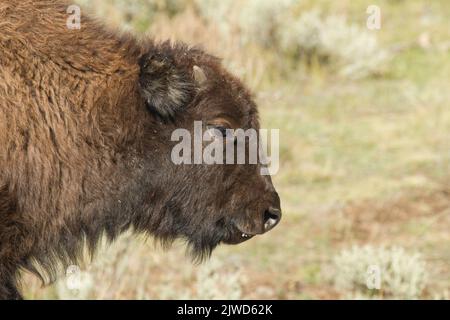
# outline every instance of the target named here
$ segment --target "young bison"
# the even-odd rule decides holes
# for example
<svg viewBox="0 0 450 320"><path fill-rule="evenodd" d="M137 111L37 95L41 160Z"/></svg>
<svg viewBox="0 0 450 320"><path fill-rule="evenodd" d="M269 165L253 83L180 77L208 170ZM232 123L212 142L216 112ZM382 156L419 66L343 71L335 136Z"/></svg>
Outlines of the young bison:
<svg viewBox="0 0 450 320"><path fill-rule="evenodd" d="M110 241L127 229L150 234L165 243L177 238L185 239L194 258L207 257L219 243L236 244L269 230L277 224L281 216L280 201L269 177L260 175L260 164L230 165L176 165L171 160L171 134L177 127L193 131L193 121L199 120L222 131L226 128L259 128L256 106L247 90L237 79L224 70L217 59L200 50L177 44L139 41L130 36L121 36L108 31L92 19L82 16L81 29L73 31L67 27L67 2L45 0L0 0L0 299L22 298L16 286L20 269L28 270L54 281L57 265L75 263L85 245L93 252L100 237L105 234Z"/></svg>

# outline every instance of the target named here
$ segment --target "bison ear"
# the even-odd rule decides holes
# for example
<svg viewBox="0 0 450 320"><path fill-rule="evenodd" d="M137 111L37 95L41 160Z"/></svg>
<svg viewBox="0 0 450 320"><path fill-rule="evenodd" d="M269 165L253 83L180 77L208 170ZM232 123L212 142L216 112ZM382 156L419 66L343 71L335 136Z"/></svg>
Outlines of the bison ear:
<svg viewBox="0 0 450 320"><path fill-rule="evenodd" d="M142 94L149 108L157 113L161 116L167 118L173 117L177 111L181 109L191 101L195 92L195 84L189 72L188 72L178 65L172 57L166 55L155 53L157 54L147 54L142 57L139 62L140 68L140 74L139 81Z"/></svg>

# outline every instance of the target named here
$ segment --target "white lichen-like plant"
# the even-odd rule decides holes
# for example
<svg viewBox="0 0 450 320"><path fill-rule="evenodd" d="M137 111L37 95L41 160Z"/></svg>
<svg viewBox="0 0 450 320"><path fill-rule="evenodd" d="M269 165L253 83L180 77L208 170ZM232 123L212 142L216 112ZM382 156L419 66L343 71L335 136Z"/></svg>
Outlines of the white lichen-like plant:
<svg viewBox="0 0 450 320"><path fill-rule="evenodd" d="M262 46L274 49L273 45L278 43L277 34L280 26L282 26L284 17L295 1L291 0L268 1L254 0L248 0L240 9L240 13L238 16L238 23L242 36L242 40L247 43L250 42L256 42Z"/></svg>
<svg viewBox="0 0 450 320"><path fill-rule="evenodd" d="M197 299L220 299L233 300L242 298L242 289L244 281L243 275L237 269L229 270L223 262L216 258L212 258L208 263L201 266L197 273L196 288L196 293L195 295Z"/></svg>
<svg viewBox="0 0 450 320"><path fill-rule="evenodd" d="M361 78L376 74L381 73L390 56L388 52L380 47L375 32L364 29L364 27L347 22L345 16L331 15L323 18L317 10L312 10L303 13L298 17L288 15L283 21L283 25L279 29L280 46L287 53L295 57L310 59L315 58L320 62L325 63L335 68L338 73L345 77L355 79Z"/></svg>
<svg viewBox="0 0 450 320"><path fill-rule="evenodd" d="M188 1L173 0L76 0L76 2L85 8L89 9L98 16L105 18L109 21L122 28L137 30L143 32L152 24L156 16L161 13L172 15L176 14L183 10L188 3Z"/></svg>
<svg viewBox="0 0 450 320"><path fill-rule="evenodd" d="M71 265L64 272L65 276L56 282L54 294L57 299L120 299L130 294L131 289L136 299L242 299L245 277L241 272L239 263L234 263L232 259L225 261L217 257L213 257L206 263L199 265L193 265L186 259L185 263L186 267L181 274L174 266L176 255L171 256L151 244L144 244L136 245L137 239L128 231L111 245L107 244L106 239L103 239L97 257L91 262L89 258L83 266ZM166 264L171 267L163 268L165 272L154 275L155 270L160 269L162 264ZM139 265L147 267L143 270L139 270ZM183 281L190 281L190 285L186 286ZM148 248L152 248L153 252L148 252ZM182 249L179 253L183 255ZM134 243L134 247L129 244Z"/></svg>
<svg viewBox="0 0 450 320"><path fill-rule="evenodd" d="M297 11L298 1L293 0L271 1L262 0L230 1L217 2L212 0L196 0L196 3L204 17L211 22L219 24L224 36L238 32L243 45L251 43L283 54L284 58L307 61L314 59L323 65L330 66L335 72L344 77L354 79L362 78L382 73L390 55L388 51L380 47L375 31L366 30L366 26L348 22L345 16L341 15L322 16L318 10Z"/></svg>
<svg viewBox="0 0 450 320"><path fill-rule="evenodd" d="M426 285L428 276L426 265L420 254L417 253L411 254L401 247L375 247L369 245L361 247L355 245L350 249L344 250L337 255L333 261L333 281L337 289L342 292L346 293L346 297L362 299L377 298L404 299L416 299L420 298ZM374 276L379 276L379 288L369 288L368 284ZM370 273L373 269L378 270L379 274Z"/></svg>
<svg viewBox="0 0 450 320"><path fill-rule="evenodd" d="M285 14L290 11L288 10L297 0L281 0L277 1L261 0L232 0L228 1L202 0L196 0L195 2L201 13L207 20L219 25L224 37L233 32L239 32L243 44L255 43L263 47L273 47L277 42L277 32L280 27Z"/></svg>
<svg viewBox="0 0 450 320"><path fill-rule="evenodd" d="M363 25L348 22L344 15L332 15L324 16L317 9L299 10L300 1L294 0L271 1L267 0L233 0L225 1L203 0L75 0L80 4L119 26L144 32L148 31L158 14L172 16L185 12L187 8L193 9L211 26L220 31L220 37L224 43L230 43L230 39L239 39L240 46L234 50L247 50L251 45L266 49L282 59L291 61L295 65L304 62L316 61L342 77L353 79L358 79L383 73L391 54L379 45L376 31L370 31Z"/></svg>

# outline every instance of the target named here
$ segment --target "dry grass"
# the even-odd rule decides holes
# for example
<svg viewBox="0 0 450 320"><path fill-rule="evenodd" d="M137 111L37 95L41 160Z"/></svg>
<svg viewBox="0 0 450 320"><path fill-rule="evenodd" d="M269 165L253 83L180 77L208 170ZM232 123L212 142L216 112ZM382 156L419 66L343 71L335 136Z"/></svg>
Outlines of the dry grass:
<svg viewBox="0 0 450 320"><path fill-rule="evenodd" d="M99 299L224 298L303 299L348 298L355 288L336 287L330 276L337 270L332 259L353 246L402 247L409 255L419 253L426 263L426 271L429 276L419 297L448 299L450 290L450 199L448 179L450 175L450 92L447 87L450 80L450 64L448 40L450 5L448 1L379 1L383 19L382 29L374 35L380 48L392 54L382 74L370 75L357 81L342 76L337 68L316 58L305 60L283 52L270 36L261 41L248 36L254 29L234 20L233 16L220 15L221 10L235 10L245 5L247 1L233 1L222 4L227 7L207 14L198 8L198 1L174 1L182 4L180 9L166 9L164 0L144 1L144 5L158 4L157 9L125 12L117 4L127 4L129 0L85 1L111 24L128 27L161 39L175 39L201 45L224 59L224 63L243 78L256 91L264 128L280 128L281 168L273 180L281 195L284 214L283 222L269 234L235 247L221 247L214 254L213 260L201 266L193 265L185 255L182 243L165 252L144 239L125 236L108 248L100 251L98 259L86 267L92 281L74 297ZM330 16L345 17L349 25L365 26L365 10L370 1L361 0L325 1L296 1L292 13L296 17L317 8L323 20ZM66 298L77 293L68 291L64 279L58 284L43 289L33 276L27 275L23 283L27 298ZM250 23L270 29L255 14ZM290 34L289 26L284 26L283 32Z"/></svg>

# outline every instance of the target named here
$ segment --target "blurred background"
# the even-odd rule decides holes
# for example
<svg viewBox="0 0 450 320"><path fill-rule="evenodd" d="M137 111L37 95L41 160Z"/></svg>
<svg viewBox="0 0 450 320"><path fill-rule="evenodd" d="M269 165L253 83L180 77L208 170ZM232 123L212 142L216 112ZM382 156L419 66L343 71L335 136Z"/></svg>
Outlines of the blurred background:
<svg viewBox="0 0 450 320"><path fill-rule="evenodd" d="M94 262L67 271L67 277L48 287L42 287L38 279L26 273L22 284L27 298L128 299L313 299L450 299L450 0L400 0L341 0L337 1L311 0L78 0L83 13L91 12L112 27L159 39L181 40L194 45L198 45L223 58L224 64L243 79L253 91L260 108L262 127L280 129L280 172L272 178L281 196L284 215L282 223L270 233L237 246L222 246L215 251L211 260L201 265L191 264L182 242L165 251L148 239L125 235L112 245L102 247ZM381 29L369 30L367 7L377 4L381 13Z"/></svg>

